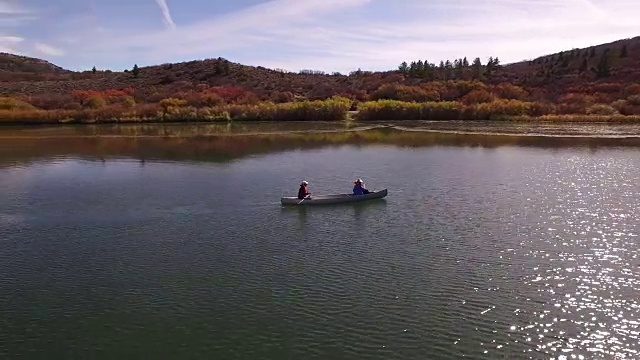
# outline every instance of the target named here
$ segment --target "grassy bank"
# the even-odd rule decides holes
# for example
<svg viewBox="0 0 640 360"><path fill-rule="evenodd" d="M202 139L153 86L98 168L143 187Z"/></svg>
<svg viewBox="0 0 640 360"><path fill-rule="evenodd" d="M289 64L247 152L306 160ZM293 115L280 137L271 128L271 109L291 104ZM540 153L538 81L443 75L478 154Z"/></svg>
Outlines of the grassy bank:
<svg viewBox="0 0 640 360"><path fill-rule="evenodd" d="M358 107L359 111L355 120L366 121L432 120L436 121L459 120L492 120L542 122L609 122L614 123L627 122L640 122L640 115L622 115L613 108L605 105L593 106L585 110L585 113L561 113L555 104L501 99L489 102L476 104L465 104L461 102L453 101L423 102L408 102L393 100L384 100L365 102Z"/></svg>
<svg viewBox="0 0 640 360"><path fill-rule="evenodd" d="M353 104L352 100L341 97L334 97L326 100L289 102L283 103L263 102L247 104L222 104L211 106L200 104L196 105L179 98L168 98L154 104L136 104L132 102L95 103L88 101L83 102L87 107L76 109L57 109L43 110L26 103L11 99L4 102L0 101L0 124L57 124L136 123L231 122L265 121L274 122L311 121L388 121L421 120L445 121L456 120L492 120L522 122L562 122L621 123L640 122L640 115L635 112L640 106L626 104L618 111L615 107L604 104L596 104L585 107L571 107L557 104L509 99L496 99L480 103L471 103L459 101L438 101L414 102L395 100L379 100L359 103L355 112L349 111Z"/></svg>
<svg viewBox="0 0 640 360"><path fill-rule="evenodd" d="M240 121L334 121L345 120L351 103L348 99L337 97L321 101L305 101L276 104L271 102L243 105L237 104L223 105L211 107L200 107L188 106L184 100L170 98L163 100L159 104L125 105L104 106L97 108L74 110L44 110L33 108L0 108L0 124L15 124L98 123L153 123L176 122L217 122Z"/></svg>

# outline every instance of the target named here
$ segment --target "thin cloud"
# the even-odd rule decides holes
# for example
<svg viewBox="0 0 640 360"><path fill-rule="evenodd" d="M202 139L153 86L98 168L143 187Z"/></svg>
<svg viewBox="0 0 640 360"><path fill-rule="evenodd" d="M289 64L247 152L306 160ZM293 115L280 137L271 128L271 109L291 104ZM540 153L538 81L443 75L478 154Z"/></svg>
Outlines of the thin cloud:
<svg viewBox="0 0 640 360"><path fill-rule="evenodd" d="M637 35L637 19L640 15L640 3L633 0L619 0L615 3L597 3L593 0L477 0L470 4L467 0L399 0L395 2L382 2L366 0L272 0L242 10L196 23L182 25L172 31L134 30L124 27L107 28L100 32L83 24L63 33L55 34L51 41L38 39L42 42L61 44L74 56L61 57L60 64L74 69L94 65L107 68L132 62L142 65L222 56L237 62L291 70L308 69L347 72L358 68L375 70L391 69L404 60L426 59L432 62L463 57L486 59L490 56L498 56L504 64L576 47L583 47ZM171 15L166 7L165 22L171 27ZM156 0L162 9L167 0Z"/></svg>
<svg viewBox="0 0 640 360"><path fill-rule="evenodd" d="M20 54L22 53L18 50L17 46L25 40L21 37L13 36L4 36L0 35L0 52L11 53L16 54Z"/></svg>
<svg viewBox="0 0 640 360"><path fill-rule="evenodd" d="M53 46L42 43L35 43L34 48L40 53L47 56L52 56L56 57L65 55L64 51Z"/></svg>
<svg viewBox="0 0 640 360"><path fill-rule="evenodd" d="M24 7L17 4L17 2L4 0L0 0L0 15L11 15L28 13L29 11L28 9Z"/></svg>
<svg viewBox="0 0 640 360"><path fill-rule="evenodd" d="M172 29L176 29L176 25L173 20L166 0L156 0L156 2L160 8L162 12L163 18L163 20L168 27Z"/></svg>

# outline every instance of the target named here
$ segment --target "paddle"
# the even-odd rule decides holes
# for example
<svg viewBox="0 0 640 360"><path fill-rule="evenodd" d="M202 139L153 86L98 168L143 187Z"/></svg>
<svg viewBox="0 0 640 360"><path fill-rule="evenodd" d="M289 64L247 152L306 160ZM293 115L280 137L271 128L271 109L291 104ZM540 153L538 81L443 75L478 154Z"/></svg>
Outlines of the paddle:
<svg viewBox="0 0 640 360"><path fill-rule="evenodd" d="M305 197L301 200L298 202L298 205L302 203L304 200L309 198L309 196L308 196L306 197Z"/></svg>

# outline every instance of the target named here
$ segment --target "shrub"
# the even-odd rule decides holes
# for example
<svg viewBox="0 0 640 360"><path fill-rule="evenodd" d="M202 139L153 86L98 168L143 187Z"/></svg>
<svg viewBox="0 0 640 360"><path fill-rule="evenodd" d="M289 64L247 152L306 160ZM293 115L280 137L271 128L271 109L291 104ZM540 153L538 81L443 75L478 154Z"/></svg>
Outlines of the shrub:
<svg viewBox="0 0 640 360"><path fill-rule="evenodd" d="M105 99L101 96L97 95L91 95L82 102L83 106L90 109L97 109L104 108L107 104Z"/></svg>
<svg viewBox="0 0 640 360"><path fill-rule="evenodd" d="M636 95L640 95L640 84L633 84L629 85L625 88L624 93L627 96Z"/></svg>
<svg viewBox="0 0 640 360"><path fill-rule="evenodd" d="M631 105L636 106L640 106L640 95L632 95L627 98L627 102Z"/></svg>
<svg viewBox="0 0 640 360"><path fill-rule="evenodd" d="M463 103L468 105L475 104L485 103L494 101L497 98L493 94L486 90L482 89L473 90L460 99Z"/></svg>
<svg viewBox="0 0 640 360"><path fill-rule="evenodd" d="M531 115L533 112L533 103L517 100L510 100L500 99L487 103L483 103L475 105L473 111L475 118L484 119L495 119L502 118L506 116L512 116Z"/></svg>
<svg viewBox="0 0 640 360"><path fill-rule="evenodd" d="M560 97L559 101L558 110L560 113L567 114L585 114L587 108L595 103L594 97L589 95L574 93L570 93Z"/></svg>
<svg viewBox="0 0 640 360"><path fill-rule="evenodd" d="M514 85L509 83L501 83L493 88L493 93L500 98L504 99L525 100L529 97L529 93L525 90L519 86Z"/></svg>
<svg viewBox="0 0 640 360"><path fill-rule="evenodd" d="M186 105L188 103L184 100L175 98L168 98L161 101L160 102L160 108L161 106L163 112L165 113L169 113L176 110L177 109Z"/></svg>
<svg viewBox="0 0 640 360"><path fill-rule="evenodd" d="M587 114L594 115L611 115L618 114L618 111L613 107L609 105L603 104L595 104L587 108Z"/></svg>
<svg viewBox="0 0 640 360"><path fill-rule="evenodd" d="M431 89L425 89L418 87L395 84L384 84L371 94L370 99L374 101L379 100L396 100L409 102L413 101L414 102L437 101L441 98L438 92Z"/></svg>
<svg viewBox="0 0 640 360"><path fill-rule="evenodd" d="M9 97L0 97L0 110L35 110L34 106L24 101Z"/></svg>
<svg viewBox="0 0 640 360"><path fill-rule="evenodd" d="M393 100L381 100L362 103L359 108L357 119L362 120L449 120L460 119L464 113L464 107L461 103L455 102L429 102L421 103L405 102Z"/></svg>

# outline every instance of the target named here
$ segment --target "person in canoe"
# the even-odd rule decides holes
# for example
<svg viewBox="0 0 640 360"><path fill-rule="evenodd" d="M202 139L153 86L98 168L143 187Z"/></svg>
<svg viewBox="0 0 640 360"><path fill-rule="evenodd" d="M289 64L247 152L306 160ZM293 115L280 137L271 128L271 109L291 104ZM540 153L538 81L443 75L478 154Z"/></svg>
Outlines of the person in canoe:
<svg viewBox="0 0 640 360"><path fill-rule="evenodd" d="M306 181L302 181L302 182L299 189L298 195L298 199L303 199L310 196L310 193L307 188L308 182Z"/></svg>
<svg viewBox="0 0 640 360"><path fill-rule="evenodd" d="M356 179L358 180L354 181L353 195L364 195L370 193L370 191L366 189L364 184L361 179Z"/></svg>

